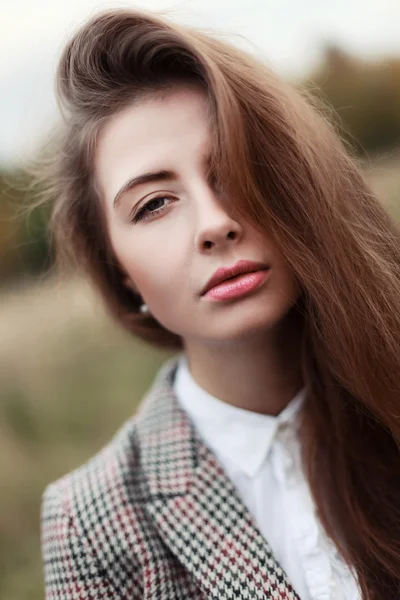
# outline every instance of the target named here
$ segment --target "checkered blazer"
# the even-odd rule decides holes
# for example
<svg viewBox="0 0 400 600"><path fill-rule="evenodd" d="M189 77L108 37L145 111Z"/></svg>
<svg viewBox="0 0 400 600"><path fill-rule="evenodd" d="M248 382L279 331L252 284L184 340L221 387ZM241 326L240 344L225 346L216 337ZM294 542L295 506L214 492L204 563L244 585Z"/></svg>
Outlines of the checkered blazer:
<svg viewBox="0 0 400 600"><path fill-rule="evenodd" d="M46 600L123 600L146 599L150 600L253 599L300 600L232 483L214 455L201 438L187 415L179 405L173 389L173 379L178 362L176 357L164 363L135 415L123 425L110 442L92 458L74 471L49 484L43 494L41 516L41 538L46 596Z"/></svg>

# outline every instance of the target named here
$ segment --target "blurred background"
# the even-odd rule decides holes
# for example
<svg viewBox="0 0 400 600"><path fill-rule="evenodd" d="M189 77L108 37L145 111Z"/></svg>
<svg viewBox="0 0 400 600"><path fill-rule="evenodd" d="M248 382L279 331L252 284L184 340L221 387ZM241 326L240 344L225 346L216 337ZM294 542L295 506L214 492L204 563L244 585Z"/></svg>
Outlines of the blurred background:
<svg viewBox="0 0 400 600"><path fill-rule="evenodd" d="M363 162L371 184L396 218L400 217L400 3L396 0L333 0L327 4L316 0L279 0L194 0L174 3L161 0L137 2L95 2L91 0L18 0L2 5L0 29L0 435L0 599L36 600L44 596L39 534L40 502L45 485L86 461L106 443L128 417L132 415L159 366L168 355L132 339L111 323L87 284L78 278L62 281L52 273L52 252L46 231L48 207L41 207L28 217L20 212L29 199L29 176L24 169L58 116L53 91L53 76L60 50L75 28L98 10L114 6L141 6L155 10L166 10L178 21L232 33L232 40L259 54L281 75L321 96L331 109L329 113Z"/></svg>

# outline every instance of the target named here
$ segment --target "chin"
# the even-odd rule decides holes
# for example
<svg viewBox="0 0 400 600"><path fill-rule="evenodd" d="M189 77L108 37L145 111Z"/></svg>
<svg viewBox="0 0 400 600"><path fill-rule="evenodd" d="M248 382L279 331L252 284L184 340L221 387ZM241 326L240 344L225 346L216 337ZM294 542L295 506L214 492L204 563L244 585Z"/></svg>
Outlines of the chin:
<svg viewBox="0 0 400 600"><path fill-rule="evenodd" d="M218 344L219 343L231 343L255 340L256 338L264 336L277 325L275 319L270 319L264 318L263 320L257 319L250 319L245 322L226 324L219 323L217 327L213 327L209 331L209 335L206 334L209 326L204 328L196 337L199 339L204 339L205 343L209 342Z"/></svg>

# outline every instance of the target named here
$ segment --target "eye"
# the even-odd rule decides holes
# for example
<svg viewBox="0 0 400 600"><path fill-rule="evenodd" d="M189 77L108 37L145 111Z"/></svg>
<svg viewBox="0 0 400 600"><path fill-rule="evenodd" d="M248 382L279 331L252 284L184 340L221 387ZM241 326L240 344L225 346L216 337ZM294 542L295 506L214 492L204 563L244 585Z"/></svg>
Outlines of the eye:
<svg viewBox="0 0 400 600"><path fill-rule="evenodd" d="M154 214L157 214L161 212L166 208L166 204L161 204L165 201L174 199L168 196L160 196L153 198L144 204L144 205L136 214L131 220L132 222L136 223L143 220L148 220L152 218Z"/></svg>

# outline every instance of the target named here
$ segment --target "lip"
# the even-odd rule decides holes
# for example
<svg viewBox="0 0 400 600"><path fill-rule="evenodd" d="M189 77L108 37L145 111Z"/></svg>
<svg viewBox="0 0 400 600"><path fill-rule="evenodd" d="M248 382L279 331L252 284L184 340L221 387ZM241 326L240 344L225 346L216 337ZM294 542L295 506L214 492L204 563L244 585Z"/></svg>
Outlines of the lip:
<svg viewBox="0 0 400 600"><path fill-rule="evenodd" d="M234 277L241 275L253 273L260 273L265 276L270 267L264 263L246 260L242 260L230 267L223 267L216 270L201 292L201 296L210 295L210 291L215 288L214 292L217 293L217 286L224 287L228 286L232 287L235 283L239 286L240 281L244 282L244 278L238 278L237 280L227 281ZM250 281L255 282L254 276ZM224 284L224 286L220 286L220 284Z"/></svg>
<svg viewBox="0 0 400 600"><path fill-rule="evenodd" d="M230 280L226 280L220 284L210 289L204 296L207 298L218 301L223 301L232 300L247 295L261 285L269 277L271 269L265 269L241 274L235 278Z"/></svg>

